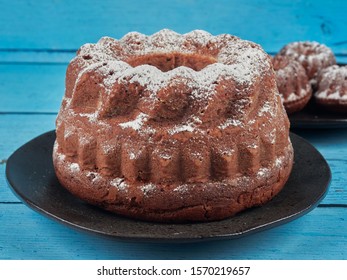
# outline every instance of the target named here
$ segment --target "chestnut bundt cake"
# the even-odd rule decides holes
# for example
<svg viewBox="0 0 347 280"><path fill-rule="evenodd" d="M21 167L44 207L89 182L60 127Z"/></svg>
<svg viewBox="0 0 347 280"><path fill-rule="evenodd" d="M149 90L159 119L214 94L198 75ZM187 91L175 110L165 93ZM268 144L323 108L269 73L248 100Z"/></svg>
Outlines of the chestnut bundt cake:
<svg viewBox="0 0 347 280"><path fill-rule="evenodd" d="M56 141L54 146L53 159L57 176L63 186L76 196L92 204L122 215L150 221L173 222L219 220L233 215L247 208L264 204L282 189L290 174L293 162L293 150L289 137L289 123L279 96L270 58L258 45L227 34L215 36L203 31L195 31L182 35L169 30L163 30L150 36L134 32L127 34L120 41L105 36L98 43L83 45L68 67L66 77L66 91L56 123Z"/></svg>
<svg viewBox="0 0 347 280"><path fill-rule="evenodd" d="M301 64L297 61L281 55L277 55L272 60L274 69L276 74L276 80L277 86L283 102L283 104L288 114L290 114L302 110L309 101L312 95L312 88L308 80L305 70Z"/></svg>
<svg viewBox="0 0 347 280"><path fill-rule="evenodd" d="M318 76L317 83L317 90L314 95L316 103L332 111L337 112L343 113L347 114L347 66L343 66L333 65L321 71Z"/></svg>
<svg viewBox="0 0 347 280"><path fill-rule="evenodd" d="M314 87L316 83L316 78L319 71L329 66L336 64L335 56L331 49L325 45L317 42L304 41L302 42L293 42L286 45L281 49L278 55L287 56L297 61L302 64L306 71L309 81Z"/></svg>

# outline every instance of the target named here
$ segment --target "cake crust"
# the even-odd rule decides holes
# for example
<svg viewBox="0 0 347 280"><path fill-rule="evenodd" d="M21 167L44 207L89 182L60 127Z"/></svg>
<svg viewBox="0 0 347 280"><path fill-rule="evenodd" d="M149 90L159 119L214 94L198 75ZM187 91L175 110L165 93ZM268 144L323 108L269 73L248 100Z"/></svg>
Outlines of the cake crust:
<svg viewBox="0 0 347 280"><path fill-rule="evenodd" d="M121 215L151 221L167 222L208 221L229 217L247 208L260 205L268 201L282 189L289 176L293 162L293 150L289 137L289 122L280 99L270 58L258 45L227 34L215 36L203 31L194 31L182 35L169 30L163 30L150 36L134 32L127 34L120 41L105 36L96 44L85 44L68 66L66 77L66 91L57 120L57 137L54 148L53 160L57 176L63 186L76 196L92 204Z"/></svg>
<svg viewBox="0 0 347 280"><path fill-rule="evenodd" d="M130 185L123 179L118 178L111 180L107 177L90 171L81 171L78 166L62 155L55 157L54 164L57 170L56 174L60 182L74 195L89 203L107 210L127 217L159 222L191 222L219 220L232 216L245 209L265 204L281 191L291 172L293 163L293 151L288 147L286 153L278 161L274 169L261 169L253 179L246 176L227 182L211 182L188 184L170 183L164 184L134 184Z"/></svg>

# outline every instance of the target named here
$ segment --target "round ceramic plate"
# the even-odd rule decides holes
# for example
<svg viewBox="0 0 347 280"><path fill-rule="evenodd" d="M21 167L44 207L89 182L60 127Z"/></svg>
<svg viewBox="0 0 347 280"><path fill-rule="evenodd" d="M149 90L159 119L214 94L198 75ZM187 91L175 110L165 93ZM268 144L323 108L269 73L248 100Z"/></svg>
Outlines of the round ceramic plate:
<svg viewBox="0 0 347 280"><path fill-rule="evenodd" d="M289 115L290 122L291 124L291 128L347 128L347 111L345 114L328 111L316 105L312 97L310 101L302 110L293 114ZM347 64L337 64L343 66Z"/></svg>
<svg viewBox="0 0 347 280"><path fill-rule="evenodd" d="M319 152L310 144L295 134L291 134L291 138L295 152L295 163L290 177L284 189L272 200L263 206L247 210L231 218L215 222L201 223L169 224L145 222L118 216L87 204L74 197L60 185L55 175L52 160L52 151L56 133L52 131L37 137L21 147L11 155L7 162L6 169L7 180L14 193L26 204L33 209L55 220L71 227L89 232L120 239L139 241L166 242L193 242L217 239L228 239L240 237L286 223L312 210L326 194L331 177L331 173L328 164Z"/></svg>

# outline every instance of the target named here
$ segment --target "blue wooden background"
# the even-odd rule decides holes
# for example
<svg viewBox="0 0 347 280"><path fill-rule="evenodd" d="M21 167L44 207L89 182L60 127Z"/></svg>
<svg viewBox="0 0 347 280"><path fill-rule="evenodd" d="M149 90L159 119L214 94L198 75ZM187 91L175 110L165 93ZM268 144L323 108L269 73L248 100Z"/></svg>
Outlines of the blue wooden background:
<svg viewBox="0 0 347 280"><path fill-rule="evenodd" d="M324 43L333 49L339 62L347 62L347 1L304 1L296 0L272 1L268 0L258 1L157 0L139 1L134 0L118 1L0 1L0 259L347 259L347 158L347 129L317 130L300 130L294 131L307 139L323 154L331 166L333 178L329 192L318 208L301 218L282 226L241 239L235 240L178 245L134 243L105 239L72 230L43 217L25 206L11 192L7 186L5 176L6 160L15 149L37 135L52 129L64 90L65 70L69 61L78 47L87 42L94 42L104 35L119 38L130 31L138 31L147 34L151 34L163 28L169 28L181 33L189 32L194 29L204 29L213 34L230 33L261 44L268 53L275 53L287 42L302 40L314 40Z"/></svg>

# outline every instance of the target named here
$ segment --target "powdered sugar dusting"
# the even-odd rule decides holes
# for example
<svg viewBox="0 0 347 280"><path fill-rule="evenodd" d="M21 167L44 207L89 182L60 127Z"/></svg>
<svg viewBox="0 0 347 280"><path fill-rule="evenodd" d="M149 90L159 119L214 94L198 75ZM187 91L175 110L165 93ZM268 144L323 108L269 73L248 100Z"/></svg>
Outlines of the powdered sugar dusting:
<svg viewBox="0 0 347 280"><path fill-rule="evenodd" d="M177 193L183 194L187 193L189 190L189 186L186 184L182 184L184 185L180 185L173 189L174 192L179 192Z"/></svg>
<svg viewBox="0 0 347 280"><path fill-rule="evenodd" d="M95 182L101 179L101 177L100 173L96 172L94 172L88 171L87 173L87 177L91 179L92 182Z"/></svg>
<svg viewBox="0 0 347 280"><path fill-rule="evenodd" d="M258 144L252 143L246 146L249 148L252 149L256 149L260 146L256 145Z"/></svg>
<svg viewBox="0 0 347 280"><path fill-rule="evenodd" d="M110 184L115 187L117 188L117 189L122 191L127 189L128 185L124 180L124 178L116 178L112 180L111 180Z"/></svg>
<svg viewBox="0 0 347 280"><path fill-rule="evenodd" d="M332 65L336 64L336 60L334 54L331 49L324 45L314 41L304 41L300 42L293 42L285 46L281 49L279 53L285 56L289 56L303 65L305 69L311 84L315 84L316 80L315 79L318 69L322 69Z"/></svg>
<svg viewBox="0 0 347 280"><path fill-rule="evenodd" d="M235 152L235 150L231 148L223 147L224 148L220 148L219 152L223 155L228 157L232 156Z"/></svg>
<svg viewBox="0 0 347 280"><path fill-rule="evenodd" d="M330 48L323 44L319 43L315 41L303 41L301 42L293 42L287 45L281 50L282 54L288 55L293 57L295 58L300 62L302 62L306 60L311 60L312 64L312 60L323 61L327 60L334 56Z"/></svg>
<svg viewBox="0 0 347 280"><path fill-rule="evenodd" d="M161 158L165 160L171 160L172 156L166 153L163 153L159 155L160 157Z"/></svg>
<svg viewBox="0 0 347 280"><path fill-rule="evenodd" d="M107 143L103 142L105 143L102 143L102 149L104 154L109 154L115 151L115 147L116 148L114 144Z"/></svg>
<svg viewBox="0 0 347 280"><path fill-rule="evenodd" d="M251 86L261 76L264 71L268 71L271 67L268 55L256 44L225 34L214 36L207 32L198 29L185 34L180 34L168 29L164 29L150 36L135 32L129 33L119 40L104 36L97 44L86 44L79 49L78 56L82 67L75 84L74 93L77 89L79 84L84 81L86 72L96 73L103 79L100 83L102 90L95 93L100 95L98 104L94 113L81 113L81 117L87 117L90 122L96 122L101 117L98 111L102 106L100 97L107 100L116 84L136 84L142 87L141 91L147 93L141 97L146 99L145 104L152 110L159 99L157 95L163 88L180 80L189 88L189 99L194 100L199 100L201 104L206 104L217 93L216 88L220 81L229 80L235 82L236 86ZM169 71L164 72L153 66L145 64L133 67L126 62L131 58L151 54L177 53L190 54L199 54L204 49L204 55L212 58L217 61L197 71L185 66L177 67ZM143 125L149 118L145 113L139 113L134 120L118 124L122 128L130 128L140 132ZM168 133L173 134L184 131L193 132L197 123L192 122L175 127ZM224 124L219 125L221 129L231 126L240 126L242 121L227 119ZM239 110L242 116L244 106L240 106Z"/></svg>
<svg viewBox="0 0 347 280"><path fill-rule="evenodd" d="M277 131L275 127L269 134L268 137L269 135L270 143L273 144L274 144L276 140L276 133Z"/></svg>
<svg viewBox="0 0 347 280"><path fill-rule="evenodd" d="M57 152L57 150L55 150L54 153L56 154L59 161L64 161L66 159L66 155L61 153ZM55 144L54 147L56 147L56 146ZM58 148L54 148L56 149Z"/></svg>
<svg viewBox="0 0 347 280"><path fill-rule="evenodd" d="M298 99L299 98L297 94L293 92L292 91L286 99L286 101L294 101ZM284 98L282 94L281 97L283 100L284 102Z"/></svg>
<svg viewBox="0 0 347 280"><path fill-rule="evenodd" d="M265 114L270 114L273 118L275 115L275 110L276 106L275 106L268 101L267 100L259 110L258 115L259 116L263 116Z"/></svg>
<svg viewBox="0 0 347 280"><path fill-rule="evenodd" d="M78 163L71 163L69 167L71 172L80 172L80 168Z"/></svg>
<svg viewBox="0 0 347 280"><path fill-rule="evenodd" d="M255 75L260 75L260 65L266 64L268 61L267 55L256 45L233 36L224 34L217 36L213 36L208 32L200 30L196 30L182 35L168 29L164 29L150 36L148 36L135 32L129 33L119 40L116 40L109 37L104 37L96 44L87 44L82 47L79 52L79 56L90 59L92 63L106 61L110 62L115 61L126 61L129 57L138 56L149 54L177 52L182 53L196 53L197 47L209 49L212 45L219 50L217 57L217 61L218 67L209 68L209 71L202 72L202 80L211 77L206 83L207 84L217 76L222 75L227 75L232 77L236 82L252 84ZM143 84L150 84L146 75L140 77L141 72L146 72L149 68L135 67L137 76L136 80ZM165 77L165 73L161 73L161 79ZM199 81L196 82L200 85Z"/></svg>
<svg viewBox="0 0 347 280"><path fill-rule="evenodd" d="M95 111L94 113L80 113L80 116L85 117L87 117L90 123L91 122L96 122L99 114L99 111Z"/></svg>
<svg viewBox="0 0 347 280"><path fill-rule="evenodd" d="M213 40L213 36L209 33L203 30L194 30L190 32L183 35L184 37L188 42L192 42L195 46L202 47L206 46L207 44Z"/></svg>
<svg viewBox="0 0 347 280"><path fill-rule="evenodd" d="M134 120L127 122L119 124L122 128L130 128L136 130L140 130L145 121L146 121L148 117L149 116L143 113L140 113Z"/></svg>
<svg viewBox="0 0 347 280"><path fill-rule="evenodd" d="M260 177L268 177L268 175L270 171L268 168L260 168L258 172L257 171L257 176Z"/></svg>
<svg viewBox="0 0 347 280"><path fill-rule="evenodd" d="M180 66L170 71L164 72L153 66L149 65L142 65L135 67L121 65L120 69L117 62L109 65L103 67L109 67L110 71L113 70L113 75L106 78L104 84L106 89L111 88L113 84L118 83L128 84L137 83L150 92L153 99L154 99L159 90L166 87L170 84L177 82L177 78L183 79L185 83L191 90L190 96L196 99L207 99L212 95L216 93L215 88L217 83L223 79L227 79L236 80L241 83L245 82L244 77L237 67L234 65L227 65L219 63L210 64L200 71L196 71L186 66ZM248 79L248 83L252 83L252 79ZM100 71L104 68L101 68L96 71ZM110 92L107 89L106 92Z"/></svg>
<svg viewBox="0 0 347 280"><path fill-rule="evenodd" d="M238 127L236 126L241 126L242 124L242 122L238 120L232 119L228 118L230 119L228 119L222 124L218 126L218 128L223 129L224 129L231 126Z"/></svg>
<svg viewBox="0 0 347 280"><path fill-rule="evenodd" d="M325 90L327 91L321 91L316 93L315 96L318 98L324 99L339 100L347 100L347 94L343 94L339 91L331 91Z"/></svg>
<svg viewBox="0 0 347 280"><path fill-rule="evenodd" d="M77 55L85 59L79 62L82 63L82 61L86 64L88 64L88 61L91 60L91 62L102 61L112 60L114 53L110 50L111 45L115 43L115 40L109 37L102 37L97 44L92 44L88 43L83 45L79 50ZM108 43L105 42L108 41Z"/></svg>
<svg viewBox="0 0 347 280"><path fill-rule="evenodd" d="M281 167L283 164L283 159L281 158L276 158L275 162L275 166L277 167Z"/></svg>
<svg viewBox="0 0 347 280"><path fill-rule="evenodd" d="M142 192L146 195L155 190L156 188L156 186L154 184L150 183L147 184L142 186L141 188Z"/></svg>
<svg viewBox="0 0 347 280"><path fill-rule="evenodd" d="M172 135L177 133L184 132L193 132L195 128L193 124L189 123L188 124L184 124L176 126L168 131L168 133Z"/></svg>

